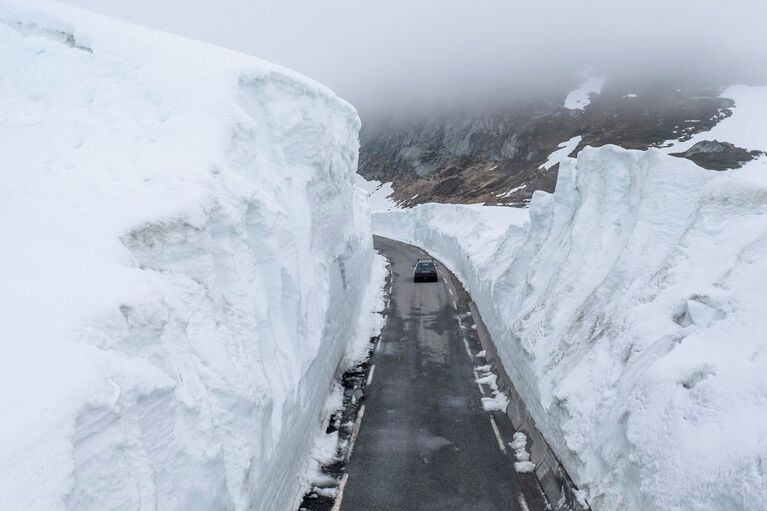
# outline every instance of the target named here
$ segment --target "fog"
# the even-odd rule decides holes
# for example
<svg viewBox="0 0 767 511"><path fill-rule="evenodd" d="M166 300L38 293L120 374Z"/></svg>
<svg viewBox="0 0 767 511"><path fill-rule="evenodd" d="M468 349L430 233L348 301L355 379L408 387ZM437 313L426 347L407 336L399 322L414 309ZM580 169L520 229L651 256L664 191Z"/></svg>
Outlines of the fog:
<svg viewBox="0 0 767 511"><path fill-rule="evenodd" d="M643 76L677 72L722 75L730 81L761 81L767 66L767 2L756 0L717 1L691 0L628 2L614 1L388 0L328 0L322 1L272 0L66 0L75 5L137 23L232 48L289 67L326 84L364 113L496 95L507 96L526 94L574 79L573 73L589 68L601 73Z"/></svg>

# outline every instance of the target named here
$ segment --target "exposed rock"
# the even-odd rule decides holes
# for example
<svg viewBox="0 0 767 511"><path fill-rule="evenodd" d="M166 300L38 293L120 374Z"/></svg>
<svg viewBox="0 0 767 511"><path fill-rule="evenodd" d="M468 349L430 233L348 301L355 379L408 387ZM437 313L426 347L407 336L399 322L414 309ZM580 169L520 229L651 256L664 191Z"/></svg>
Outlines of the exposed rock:
<svg viewBox="0 0 767 511"><path fill-rule="evenodd" d="M410 116L403 120L367 119L362 132L359 171L364 177L393 183L395 200L406 206L427 202L484 203L519 206L526 204L535 190L553 191L559 165L546 170L540 167L561 143L577 135L583 136L574 153L587 145L596 146L615 144L632 149L645 149L663 144L666 140L687 140L695 134L707 130L731 114L732 100L718 97L721 89L717 87L663 83L638 84L636 80L622 82L616 79L607 81L600 94L591 96L591 103L582 110L570 110L563 108L567 87L543 94L537 98L491 105L455 107L442 112ZM711 156L683 156L697 162L720 161Z"/></svg>
<svg viewBox="0 0 767 511"><path fill-rule="evenodd" d="M689 159L704 168L715 170L725 170L739 168L745 163L762 155L765 152L754 150L750 151L746 149L738 147L731 143L705 140L695 144L684 152L672 153L671 156L683 157Z"/></svg>

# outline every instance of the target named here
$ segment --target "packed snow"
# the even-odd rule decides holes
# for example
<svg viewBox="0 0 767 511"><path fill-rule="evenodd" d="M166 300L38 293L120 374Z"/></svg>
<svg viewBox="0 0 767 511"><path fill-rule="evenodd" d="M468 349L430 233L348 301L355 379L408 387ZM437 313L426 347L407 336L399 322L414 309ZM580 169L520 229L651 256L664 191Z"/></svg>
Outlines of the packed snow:
<svg viewBox="0 0 767 511"><path fill-rule="evenodd" d="M529 473L535 471L535 464L530 461L530 455L527 451L527 438L525 434L521 432L516 432L513 436L513 441L508 443L514 452L515 461L514 466L517 473Z"/></svg>
<svg viewBox="0 0 767 511"><path fill-rule="evenodd" d="M370 327L368 315L360 316L368 293L378 293L380 285L371 284L372 244L364 195L355 188L359 121L355 110L326 88L285 69L237 53L126 24L57 4L27 0L1 4L0 14L0 148L4 178L0 183L1 287L0 396L0 510L199 509L290 509L300 495L300 474L322 421L325 401L355 337Z"/></svg>
<svg viewBox="0 0 767 511"><path fill-rule="evenodd" d="M664 152L683 152L702 140L717 140L721 142L729 142L741 147L752 150L767 150L767 136L764 132L765 120L767 116L767 86L755 86L735 85L727 88L721 93L720 97L732 99L735 104L732 115L718 122L711 130L698 133L686 141L672 141L672 147L664 148Z"/></svg>
<svg viewBox="0 0 767 511"><path fill-rule="evenodd" d="M583 110L591 101L591 95L600 93L603 86L607 79L607 77L603 77L591 76L581 83L579 87L569 93L565 100L564 108L572 110Z"/></svg>
<svg viewBox="0 0 767 511"><path fill-rule="evenodd" d="M490 397L481 397L481 403L484 410L489 412L492 411L497 411L505 413L509 403L507 396L503 393L499 391L493 391Z"/></svg>
<svg viewBox="0 0 767 511"><path fill-rule="evenodd" d="M432 204L374 215L374 232L426 248L454 271L471 293L496 344L500 358L537 425L594 510L767 510L767 413L767 329L763 295L767 285L767 186L741 171L717 172L703 169L688 160L668 156L659 150L636 151L607 146L582 150L576 158L561 161L555 194L535 191L529 211L507 208L505 212L483 214L466 206Z"/></svg>
<svg viewBox="0 0 767 511"><path fill-rule="evenodd" d="M490 374L485 374L475 379L476 383L489 386L493 390L498 390L497 383L497 375L493 373L488 373Z"/></svg>
<svg viewBox="0 0 767 511"><path fill-rule="evenodd" d="M370 211L386 211L394 209L398 207L396 202L391 197L394 191L391 182L383 183L374 180L368 181L356 174L356 185L365 192Z"/></svg>
<svg viewBox="0 0 767 511"><path fill-rule="evenodd" d="M564 158L569 157L576 148L582 139L581 135L575 136L566 141L561 143L557 146L560 148L551 153L544 164L539 167L548 170L561 162Z"/></svg>

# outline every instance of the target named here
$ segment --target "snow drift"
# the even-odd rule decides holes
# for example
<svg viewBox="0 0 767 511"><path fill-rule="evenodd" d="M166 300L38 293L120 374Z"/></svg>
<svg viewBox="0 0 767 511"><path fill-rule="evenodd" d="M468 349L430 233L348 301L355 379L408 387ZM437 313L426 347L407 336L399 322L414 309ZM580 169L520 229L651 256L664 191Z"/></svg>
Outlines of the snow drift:
<svg viewBox="0 0 767 511"><path fill-rule="evenodd" d="M535 192L526 224L523 212L483 213L494 221L493 226L467 206L432 205L374 214L374 232L422 246L443 260L466 283L489 328L505 366L540 429L596 510L767 510L767 328L763 291L767 286L767 186L736 172L716 173L654 150L639 152L610 146L583 149L576 160L566 158L561 164L555 194Z"/></svg>
<svg viewBox="0 0 767 511"><path fill-rule="evenodd" d="M57 4L25 1L0 6L0 234L0 326L0 508L5 510L106 509L288 509L300 492L297 482L334 377L354 335L368 286L373 253L364 196L352 186L357 163L359 121L355 110L329 90L288 70L233 52L129 25Z"/></svg>

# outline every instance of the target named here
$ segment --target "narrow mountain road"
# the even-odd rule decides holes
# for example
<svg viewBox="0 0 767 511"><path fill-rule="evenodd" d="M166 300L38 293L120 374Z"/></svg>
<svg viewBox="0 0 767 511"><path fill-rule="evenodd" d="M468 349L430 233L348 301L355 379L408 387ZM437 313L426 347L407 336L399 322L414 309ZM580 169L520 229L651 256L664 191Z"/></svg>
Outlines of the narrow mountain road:
<svg viewBox="0 0 767 511"><path fill-rule="evenodd" d="M545 509L545 500L533 475L515 473L513 452L508 446L513 434L511 423L503 413L484 411L480 399L491 390L477 384L475 369L485 362L476 354L481 350L469 308L470 298L456 278L440 264L438 283L413 283L412 266L416 259L429 256L418 248L376 236L375 245L390 261L392 273L391 300L388 309L388 318L372 360L366 393L364 413L347 470L348 476L340 501L340 509L347 511L390 510L505 510L535 511Z"/></svg>

